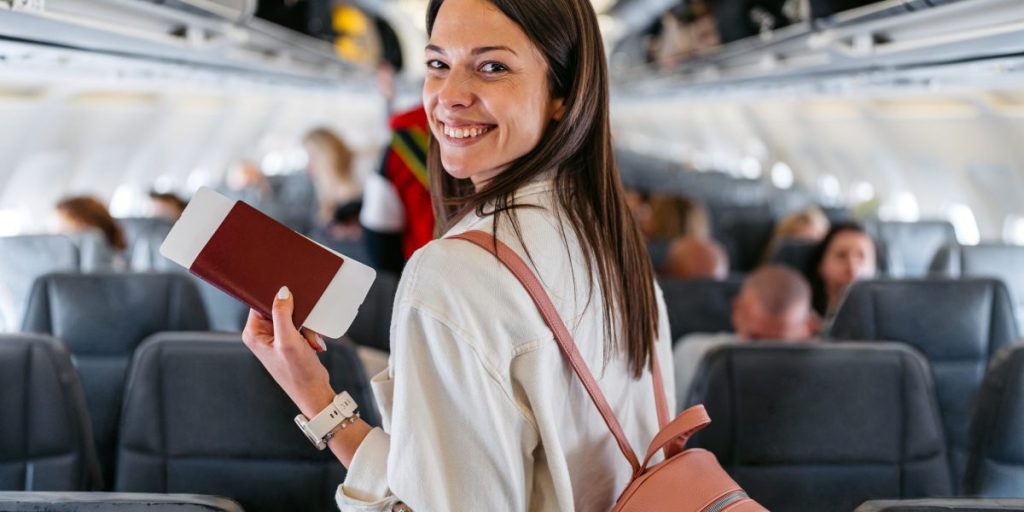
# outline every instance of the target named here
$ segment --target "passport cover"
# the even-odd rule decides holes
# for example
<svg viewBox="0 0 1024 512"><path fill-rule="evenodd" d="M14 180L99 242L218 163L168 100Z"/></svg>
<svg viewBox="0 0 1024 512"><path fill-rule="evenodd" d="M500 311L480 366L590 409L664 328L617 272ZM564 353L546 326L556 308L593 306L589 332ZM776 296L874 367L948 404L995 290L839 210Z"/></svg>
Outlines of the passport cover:
<svg viewBox="0 0 1024 512"><path fill-rule="evenodd" d="M192 273L246 304L270 319L273 300L281 286L288 286L294 298L293 322L297 326L302 326L312 310L344 262L343 258L281 224L244 202L237 201L188 269Z"/></svg>

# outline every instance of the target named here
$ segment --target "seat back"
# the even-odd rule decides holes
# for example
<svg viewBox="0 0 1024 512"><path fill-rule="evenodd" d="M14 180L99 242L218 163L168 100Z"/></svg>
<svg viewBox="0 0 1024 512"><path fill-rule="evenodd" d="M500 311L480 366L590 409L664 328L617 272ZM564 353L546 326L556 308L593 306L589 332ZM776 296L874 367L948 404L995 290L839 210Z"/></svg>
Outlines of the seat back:
<svg viewBox="0 0 1024 512"><path fill-rule="evenodd" d="M773 252L769 257L771 262L785 265L803 274L813 271L809 267L818 243L800 240L783 240L778 243Z"/></svg>
<svg viewBox="0 0 1024 512"><path fill-rule="evenodd" d="M732 323L732 301L742 285L742 279L731 277L723 281L704 279L672 280L661 280L660 285L664 294L669 320L672 339L674 343L690 333L709 333L730 332L734 330Z"/></svg>
<svg viewBox="0 0 1024 512"><path fill-rule="evenodd" d="M84 272L103 272L117 270L125 270L125 263L121 254L111 247L103 233L95 228L71 234L67 236L72 239L78 248L79 254L79 269Z"/></svg>
<svg viewBox="0 0 1024 512"><path fill-rule="evenodd" d="M83 393L66 348L58 340L41 335L15 334L0 336L0 412L0 484L0 490L58 490L62 491L85 490L98 486L100 477Z"/></svg>
<svg viewBox="0 0 1024 512"><path fill-rule="evenodd" d="M398 278L391 273L379 272L346 335L358 344L387 352L390 352L390 329L394 302L398 286Z"/></svg>
<svg viewBox="0 0 1024 512"><path fill-rule="evenodd" d="M127 244L126 254L130 268L135 271L163 271L180 269L175 264L160 254L159 249L174 223L168 219L160 217L134 217L116 219L124 230Z"/></svg>
<svg viewBox="0 0 1024 512"><path fill-rule="evenodd" d="M980 278L968 280L924 279L886 281L880 280L855 283L840 306L831 329L831 336L842 339L903 341L920 350L930 362L935 376L937 396L949 445L951 469L957 487L962 478L967 453L969 417L972 405L990 359L1001 348L1016 342L1017 332L1010 299L1005 286L999 280Z"/></svg>
<svg viewBox="0 0 1024 512"><path fill-rule="evenodd" d="M933 498L931 499L905 500L873 500L862 504L853 512L984 512L1009 511L1024 512L1024 500L1014 499L945 498Z"/></svg>
<svg viewBox="0 0 1024 512"><path fill-rule="evenodd" d="M953 277L994 277L1002 280L1007 286L1016 306L1018 325L1024 320L1024 246L1001 244L982 244L974 246L964 246L950 244L943 247L936 255L932 262L931 270L936 273Z"/></svg>
<svg viewBox="0 0 1024 512"><path fill-rule="evenodd" d="M164 274L157 273L139 274L114 273L78 274L58 273L44 276L37 280L31 294L23 328L27 332L50 334L62 338L70 351L82 383L91 419L96 447L107 485L112 481L114 455L125 373L132 354L142 340L153 333L169 330L207 330L207 319L194 284L187 276L172 273Z"/></svg>
<svg viewBox="0 0 1024 512"><path fill-rule="evenodd" d="M146 341L136 354L128 380L118 455L117 491L216 494L236 499L249 512L292 510L336 511L333 497L346 472L329 450L317 451L294 424L295 407L242 342L240 335L207 333L161 333ZM367 379L354 351L340 342L327 339L328 351L319 356L331 375L333 389L348 391L358 403L363 418L374 425L379 421Z"/></svg>
<svg viewBox="0 0 1024 512"><path fill-rule="evenodd" d="M223 291L199 278L195 278L195 282L198 288L209 322L209 328L212 330L228 332L241 332L247 320L250 308L244 303Z"/></svg>
<svg viewBox="0 0 1024 512"><path fill-rule="evenodd" d="M889 275L895 277L919 277L927 275L933 258L940 248L951 243L956 243L956 234L953 225L947 221L935 220L913 222L879 221L865 223L865 228L879 244L880 259L884 258L885 266Z"/></svg>
<svg viewBox="0 0 1024 512"><path fill-rule="evenodd" d="M694 438L690 445L709 449L749 495L771 511L847 512L867 499L917 497L948 494L951 489L944 441L927 363L915 352L900 344L754 344L723 345L706 354L691 390L688 404L703 403L714 421Z"/></svg>
<svg viewBox="0 0 1024 512"><path fill-rule="evenodd" d="M141 510L148 512L244 512L240 505L233 501L222 497L179 494L174 495L94 492L90 493L72 492L0 492L0 509L10 512L39 512L43 510L50 512L137 512Z"/></svg>
<svg viewBox="0 0 1024 512"><path fill-rule="evenodd" d="M1024 498L1024 439L1021 434L1024 430L1024 345L1003 349L995 358L983 382L972 420L970 450L964 485L966 493L980 497Z"/></svg>
<svg viewBox="0 0 1024 512"><path fill-rule="evenodd" d="M24 315L24 311L34 279L44 274L56 271L75 271L79 269L79 251L74 242L68 237L61 235L19 235L21 236L0 237L0 331L15 331L19 329Z"/></svg>
<svg viewBox="0 0 1024 512"><path fill-rule="evenodd" d="M731 270L745 272L752 270L762 261L766 248L770 241L776 221L770 215L769 210L755 215L747 215L738 213L728 214L722 217L718 224L717 238L722 241L728 253Z"/></svg>

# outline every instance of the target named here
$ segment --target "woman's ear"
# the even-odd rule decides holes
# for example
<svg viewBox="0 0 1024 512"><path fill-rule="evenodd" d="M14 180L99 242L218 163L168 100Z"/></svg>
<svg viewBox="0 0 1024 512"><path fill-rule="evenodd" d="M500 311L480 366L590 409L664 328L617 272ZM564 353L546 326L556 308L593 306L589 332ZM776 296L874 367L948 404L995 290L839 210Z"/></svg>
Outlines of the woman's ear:
<svg viewBox="0 0 1024 512"><path fill-rule="evenodd" d="M551 104L552 110L551 119L555 121L561 121L564 116L565 111L564 98L554 98Z"/></svg>

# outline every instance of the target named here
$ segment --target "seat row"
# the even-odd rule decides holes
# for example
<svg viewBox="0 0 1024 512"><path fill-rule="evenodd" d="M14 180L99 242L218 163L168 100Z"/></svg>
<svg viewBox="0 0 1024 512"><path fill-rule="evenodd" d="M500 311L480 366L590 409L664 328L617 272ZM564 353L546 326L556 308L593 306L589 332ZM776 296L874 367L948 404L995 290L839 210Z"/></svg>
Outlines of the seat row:
<svg viewBox="0 0 1024 512"><path fill-rule="evenodd" d="M0 405L5 413L0 420L0 490L69 491L108 488L119 492L182 493L228 496L250 511L334 510L333 496L346 472L329 451L316 451L293 424L296 408L244 346L238 334L181 332L156 334L143 343L132 358L114 438L116 458L105 462L114 466L104 486L91 433L90 410L67 349L59 340L46 336L22 334L0 336L0 373L5 389ZM380 424L365 373L351 346L329 339L327 351L319 356L330 372L334 388L347 390L360 403L362 417L372 424Z"/></svg>
<svg viewBox="0 0 1024 512"><path fill-rule="evenodd" d="M73 356L91 420L91 429L108 489L113 477L114 456L126 373L136 348L149 336L162 331L207 331L210 327L200 294L192 278L179 273L112 273L72 274L57 273L42 276L35 282L22 327L22 331L59 337ZM349 331L352 340L382 350L387 350L392 303L397 283L390 276L380 275Z"/></svg>
<svg viewBox="0 0 1024 512"><path fill-rule="evenodd" d="M1024 459L1019 434L1024 424L1024 346L1009 347L1000 353L988 374L974 410L968 445L964 447L964 479L959 482L949 463L957 454L947 441L929 367L921 354L902 343L848 342L810 345L760 343L718 347L705 356L687 403L703 403L714 421L690 443L711 451L749 495L773 511L850 511L867 500L942 497L957 495L996 498L1024 498Z"/></svg>
<svg viewBox="0 0 1024 512"><path fill-rule="evenodd" d="M966 471L969 440L968 425L985 370L999 349L1019 343L1019 337L1013 304L1006 287L1001 281L989 278L957 279L878 280L858 282L851 286L827 335L836 340L861 340L894 341L906 343L925 356L934 375L937 401L945 438L954 490L958 490ZM673 340L693 332L731 332L731 302L741 283L734 279L724 282L704 281L669 281L662 284L668 308ZM1017 483L1024 489L1024 474Z"/></svg>

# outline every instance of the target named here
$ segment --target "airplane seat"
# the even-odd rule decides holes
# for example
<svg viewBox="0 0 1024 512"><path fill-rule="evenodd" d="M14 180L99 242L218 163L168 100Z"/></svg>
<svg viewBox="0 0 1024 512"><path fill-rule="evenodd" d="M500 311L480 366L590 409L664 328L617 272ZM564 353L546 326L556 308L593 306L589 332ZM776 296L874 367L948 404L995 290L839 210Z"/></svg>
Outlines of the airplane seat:
<svg viewBox="0 0 1024 512"><path fill-rule="evenodd" d="M24 315L24 310L35 279L44 274L56 271L75 271L79 269L79 251L74 242L67 236L51 234L0 236L0 331L18 331Z"/></svg>
<svg viewBox="0 0 1024 512"><path fill-rule="evenodd" d="M903 344L826 343L810 344L759 343L720 346L710 351L702 361L686 404L704 403L713 422L695 436L688 446L708 449L750 496L772 511L847 512L868 499L925 497L950 494L952 489L943 434L927 361Z"/></svg>
<svg viewBox="0 0 1024 512"><path fill-rule="evenodd" d="M399 279L396 275L384 272L378 272L376 278L369 291L346 335L350 339L357 344L377 349L386 352L390 352L390 330L394 303L398 287Z"/></svg>
<svg viewBox="0 0 1024 512"><path fill-rule="evenodd" d="M226 496L239 502L249 512L266 512L286 510L335 511L334 495L346 472L330 450L317 451L294 424L296 407L247 348L238 334L208 333L162 333L149 338L137 350L129 373L122 419L115 490L121 492L199 493ZM336 340L326 340L328 351L318 356L328 369L335 391L348 391L357 402L363 419L373 425L380 425L369 383L353 348Z"/></svg>
<svg viewBox="0 0 1024 512"><path fill-rule="evenodd" d="M197 277L193 277L199 292L209 323L209 330L238 333L243 330L249 314L249 306L209 283Z"/></svg>
<svg viewBox="0 0 1024 512"><path fill-rule="evenodd" d="M879 246L880 261L884 258L886 270L891 277L922 277L928 275L931 261L940 248L950 243L956 243L956 234L953 226L950 222L942 220L920 221L914 222L882 221L878 220L864 223L865 228Z"/></svg>
<svg viewBox="0 0 1024 512"><path fill-rule="evenodd" d="M233 501L223 497L179 494L172 495L162 494L86 492L0 492L0 508L6 512L98 512L137 512L141 510L148 512L244 512L240 505Z"/></svg>
<svg viewBox="0 0 1024 512"><path fill-rule="evenodd" d="M53 335L62 339L69 349L83 386L99 460L107 485L112 484L114 455L125 375L133 351L144 338L156 332L171 330L204 330L208 328L206 315L193 282L186 276L173 273L104 273L84 274L54 273L37 279L30 296L23 326L24 331Z"/></svg>
<svg viewBox="0 0 1024 512"><path fill-rule="evenodd" d="M181 268L160 254L159 248L175 223L171 220L159 217L133 217L116 219L124 230L127 243L126 255L128 259L129 267L134 271L160 271L181 270Z"/></svg>
<svg viewBox="0 0 1024 512"><path fill-rule="evenodd" d="M66 348L59 340L46 336L27 334L0 335L0 408L3 412L0 418L0 490L11 491L77 491L99 487L100 476L82 388Z"/></svg>
<svg viewBox="0 0 1024 512"><path fill-rule="evenodd" d="M104 272L116 270L124 270L124 261L118 251L112 248L101 231L90 229L67 235L78 246L80 270L84 272Z"/></svg>
<svg viewBox="0 0 1024 512"><path fill-rule="evenodd" d="M729 256L730 268L735 271L745 272L753 269L761 262L766 248L771 239L776 220L767 210L759 213L726 213L718 223L718 233L717 237L725 246Z"/></svg>
<svg viewBox="0 0 1024 512"><path fill-rule="evenodd" d="M995 357L984 379L975 407L971 425L970 450L964 484L965 492L972 496L995 498L1024 498L1024 440L1020 434L1024 429L1024 346L1016 346L1002 349Z"/></svg>
<svg viewBox="0 0 1024 512"><path fill-rule="evenodd" d="M314 185L308 174L303 171L293 173L268 176L267 181L272 191L272 198L263 205L267 213L290 228L301 233L308 233L313 230L316 216L318 200Z"/></svg>
<svg viewBox="0 0 1024 512"><path fill-rule="evenodd" d="M812 260L814 252L818 244L815 242L800 240L791 240L787 239L779 242L777 246L769 257L771 262L785 265L803 274L807 272Z"/></svg>
<svg viewBox="0 0 1024 512"><path fill-rule="evenodd" d="M735 275L723 281L708 279L664 279L659 282L662 289L669 319L672 341L676 343L688 334L697 333L710 333L731 332L735 329L732 324L732 300L739 291L743 280Z"/></svg>
<svg viewBox="0 0 1024 512"><path fill-rule="evenodd" d="M872 500L862 504L853 512L986 512L1007 511L1024 512L1024 500L1014 499L947 498L932 498L930 499L908 500Z"/></svg>
<svg viewBox="0 0 1024 512"><path fill-rule="evenodd" d="M1002 280L1007 286L1016 307L1018 327L1024 326L1024 270L1024 246L991 243L972 246L963 246L956 244L947 244L934 257L930 266L932 273L954 277L994 277Z"/></svg>
<svg viewBox="0 0 1024 512"><path fill-rule="evenodd" d="M941 279L879 280L858 282L851 286L835 317L829 336L840 339L903 341L921 351L930 362L935 376L937 398L947 438L952 475L957 488L963 477L969 441L968 430L971 408L991 357L1001 348L1016 343L1018 336L1009 295L1004 284L996 279L977 278L962 280Z"/></svg>

